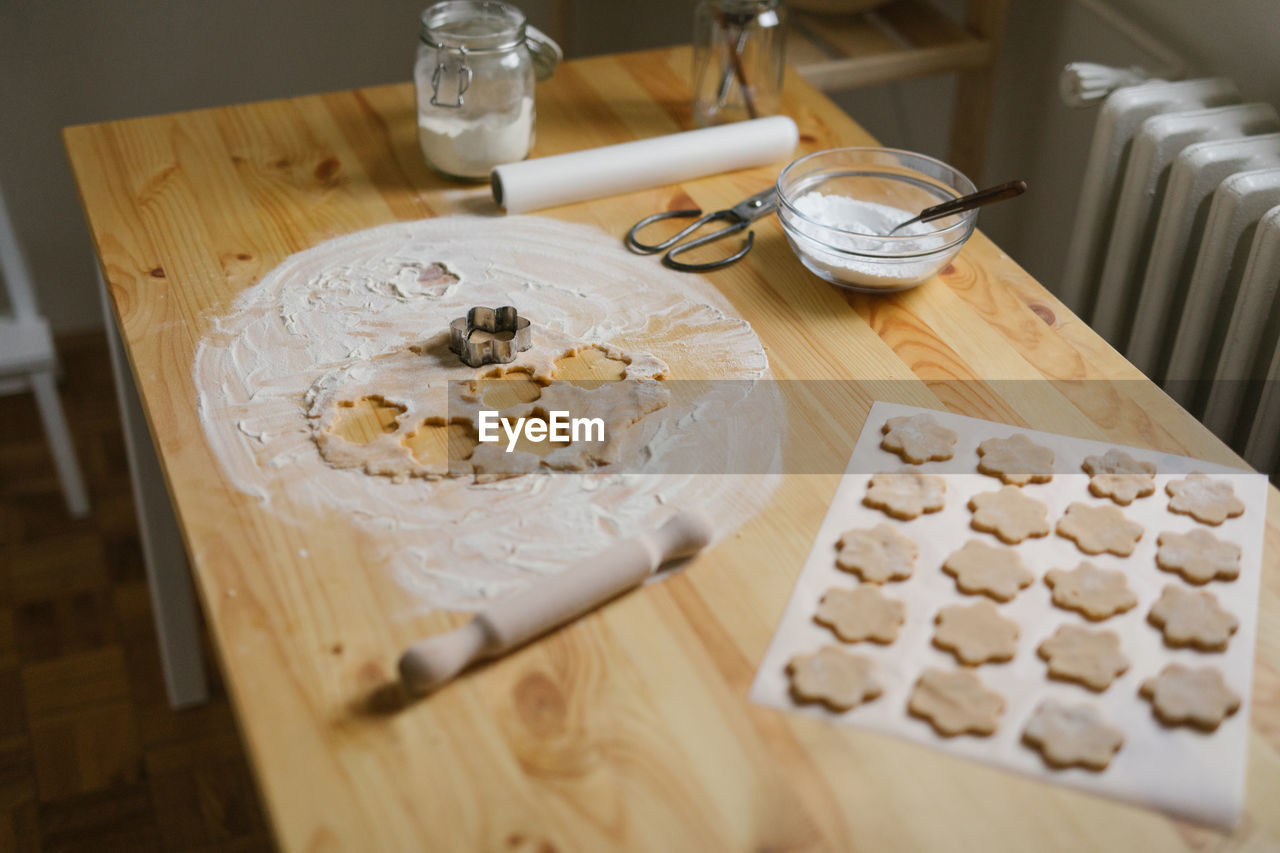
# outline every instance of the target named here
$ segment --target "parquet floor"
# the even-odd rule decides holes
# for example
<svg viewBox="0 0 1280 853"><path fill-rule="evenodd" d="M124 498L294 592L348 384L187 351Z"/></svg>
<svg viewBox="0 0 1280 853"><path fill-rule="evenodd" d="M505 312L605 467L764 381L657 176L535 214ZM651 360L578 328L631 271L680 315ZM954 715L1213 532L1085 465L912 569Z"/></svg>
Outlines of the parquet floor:
<svg viewBox="0 0 1280 853"><path fill-rule="evenodd" d="M176 712L169 710L165 696L105 339L93 333L58 340L66 377L62 392L94 510L88 519L73 522L66 514L33 399L27 394L0 397L0 851L165 851L270 850L272 846L228 702L220 684L207 706Z"/></svg>

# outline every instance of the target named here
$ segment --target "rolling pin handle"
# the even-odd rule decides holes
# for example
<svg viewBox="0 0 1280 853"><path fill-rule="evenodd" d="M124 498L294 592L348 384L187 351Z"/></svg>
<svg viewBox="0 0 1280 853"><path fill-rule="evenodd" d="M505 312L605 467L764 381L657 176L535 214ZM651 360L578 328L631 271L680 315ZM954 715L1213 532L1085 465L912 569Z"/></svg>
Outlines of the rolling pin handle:
<svg viewBox="0 0 1280 853"><path fill-rule="evenodd" d="M660 556L653 569L663 562L693 555L705 548L713 538L714 530L710 517L702 510L683 510L673 515L654 532L656 540L653 544Z"/></svg>
<svg viewBox="0 0 1280 853"><path fill-rule="evenodd" d="M403 653L397 664L402 684L413 694L421 695L429 692L446 683L473 662L483 656L488 641L483 620L473 619L466 624L452 631L415 642Z"/></svg>
<svg viewBox="0 0 1280 853"><path fill-rule="evenodd" d="M399 668L402 684L412 693L421 695L439 687L474 662L503 654L637 586L664 562L693 554L704 548L713 538L711 519L702 511L686 510L678 512L655 530L620 542L603 552L537 584L517 596L499 601L457 630L416 642L400 657Z"/></svg>

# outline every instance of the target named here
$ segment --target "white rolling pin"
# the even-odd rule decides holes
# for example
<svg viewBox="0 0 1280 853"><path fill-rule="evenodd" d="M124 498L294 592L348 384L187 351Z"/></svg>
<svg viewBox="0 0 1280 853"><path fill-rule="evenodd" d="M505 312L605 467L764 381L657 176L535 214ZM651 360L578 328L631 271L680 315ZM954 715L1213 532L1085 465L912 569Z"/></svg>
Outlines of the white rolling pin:
<svg viewBox="0 0 1280 853"><path fill-rule="evenodd" d="M416 642L401 656L398 666L402 684L411 694L425 694L445 684L472 663L502 655L638 585L665 562L698 552L711 541L713 530L709 517L701 511L681 510L653 531L622 541L560 573L477 614L471 621L456 630Z"/></svg>
<svg viewBox="0 0 1280 853"><path fill-rule="evenodd" d="M491 171L490 179L494 200L512 214L662 186L716 174L763 165L790 158L798 141L798 128L792 119L785 116L774 116L501 165Z"/></svg>

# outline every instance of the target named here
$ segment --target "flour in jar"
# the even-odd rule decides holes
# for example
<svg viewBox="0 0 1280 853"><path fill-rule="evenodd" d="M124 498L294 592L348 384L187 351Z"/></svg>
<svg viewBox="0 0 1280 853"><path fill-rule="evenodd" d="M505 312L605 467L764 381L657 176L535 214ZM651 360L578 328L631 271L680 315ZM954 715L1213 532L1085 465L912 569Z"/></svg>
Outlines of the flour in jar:
<svg viewBox="0 0 1280 853"><path fill-rule="evenodd" d="M487 113L476 118L447 115L419 115L419 143L425 157L433 167L450 176L467 178L486 179L494 166L523 160L528 155L532 142L534 115L533 98L523 97L514 109Z"/></svg>

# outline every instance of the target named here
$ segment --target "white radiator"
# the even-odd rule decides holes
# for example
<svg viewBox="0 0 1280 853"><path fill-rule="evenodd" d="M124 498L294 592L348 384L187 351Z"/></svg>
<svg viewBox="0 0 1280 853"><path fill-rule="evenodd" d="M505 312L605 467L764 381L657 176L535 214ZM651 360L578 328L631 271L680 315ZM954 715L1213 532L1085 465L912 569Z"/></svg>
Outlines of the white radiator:
<svg viewBox="0 0 1280 853"><path fill-rule="evenodd" d="M1150 81L1113 90L1103 102L1090 151L1059 296L1106 339L1258 469L1280 479L1280 286L1280 118L1269 104L1242 104L1234 84L1222 78L1176 82Z"/></svg>

